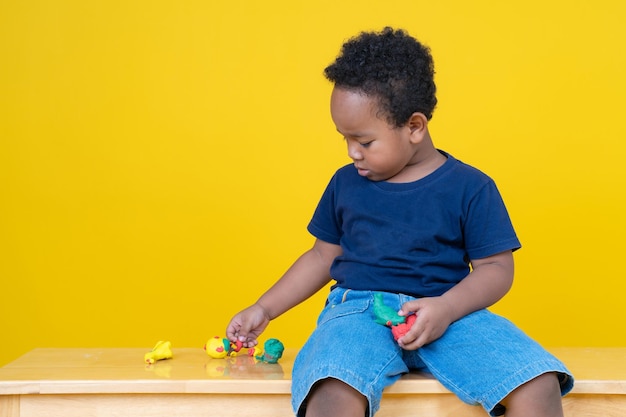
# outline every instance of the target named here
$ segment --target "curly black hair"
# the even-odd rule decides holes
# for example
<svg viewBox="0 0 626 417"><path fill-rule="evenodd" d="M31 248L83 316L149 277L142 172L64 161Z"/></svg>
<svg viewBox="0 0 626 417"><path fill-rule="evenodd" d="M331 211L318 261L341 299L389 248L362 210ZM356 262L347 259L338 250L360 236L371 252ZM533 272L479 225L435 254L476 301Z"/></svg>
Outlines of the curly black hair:
<svg viewBox="0 0 626 417"><path fill-rule="evenodd" d="M404 126L414 112L421 112L429 121L437 103L433 60L429 49L403 30L386 27L380 32L363 32L345 42L336 61L324 69L324 73L327 79L334 83L337 87L355 90L378 99L380 108L388 122L397 127Z"/></svg>

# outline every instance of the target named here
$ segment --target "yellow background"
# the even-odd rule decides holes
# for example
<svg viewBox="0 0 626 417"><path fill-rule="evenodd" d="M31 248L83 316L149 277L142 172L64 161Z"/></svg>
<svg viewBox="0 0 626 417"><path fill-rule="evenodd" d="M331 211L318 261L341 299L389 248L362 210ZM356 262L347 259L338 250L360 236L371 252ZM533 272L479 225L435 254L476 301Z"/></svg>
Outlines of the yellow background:
<svg viewBox="0 0 626 417"><path fill-rule="evenodd" d="M430 128L437 146L492 175L500 187L524 248L517 253L516 285L506 298L494 307L546 346L626 346L624 252L626 185L624 102L626 95L626 3L619 1L323 1L86 1L4 0L0 10L0 365L36 347L91 346L135 346L150 349L157 340L170 340L175 346L202 346L211 335L222 335L230 316L256 299L312 241L305 228L325 185L336 168L348 161L343 142L328 117L329 86L321 71L334 58L342 42L359 31L391 25L405 28L432 48L435 60L439 102ZM277 337L293 348L303 344L324 301L321 293L273 323L263 337Z"/></svg>

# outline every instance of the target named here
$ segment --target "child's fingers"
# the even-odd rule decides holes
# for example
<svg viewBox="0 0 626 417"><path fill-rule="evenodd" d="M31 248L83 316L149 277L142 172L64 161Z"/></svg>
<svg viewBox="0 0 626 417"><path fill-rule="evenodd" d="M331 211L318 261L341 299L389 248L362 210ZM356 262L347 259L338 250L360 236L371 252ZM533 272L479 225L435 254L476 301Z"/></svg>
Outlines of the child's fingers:
<svg viewBox="0 0 626 417"><path fill-rule="evenodd" d="M397 340L398 344L404 349L409 350L413 350L417 347L413 347L415 342L420 335L421 331L419 324L415 318L410 327L402 337ZM409 317L416 317L413 315Z"/></svg>
<svg viewBox="0 0 626 417"><path fill-rule="evenodd" d="M403 304L398 312L398 315L403 316L407 316L414 313L417 314L421 306L421 300L417 299L419 300L415 300L409 301Z"/></svg>
<svg viewBox="0 0 626 417"><path fill-rule="evenodd" d="M241 326L236 317L231 320L231 321L227 327L226 331L226 335L227 337L230 341L234 342L238 339L239 330Z"/></svg>

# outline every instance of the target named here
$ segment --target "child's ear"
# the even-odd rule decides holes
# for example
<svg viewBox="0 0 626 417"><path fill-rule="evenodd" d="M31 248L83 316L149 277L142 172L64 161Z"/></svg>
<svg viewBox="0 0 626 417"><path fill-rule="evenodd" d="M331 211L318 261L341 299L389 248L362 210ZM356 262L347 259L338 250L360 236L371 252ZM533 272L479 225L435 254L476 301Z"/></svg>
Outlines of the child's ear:
<svg viewBox="0 0 626 417"><path fill-rule="evenodd" d="M425 115L419 112L414 112L411 116L408 121L407 126L409 128L411 137L411 141L415 143L420 143L427 131L427 127L428 121Z"/></svg>

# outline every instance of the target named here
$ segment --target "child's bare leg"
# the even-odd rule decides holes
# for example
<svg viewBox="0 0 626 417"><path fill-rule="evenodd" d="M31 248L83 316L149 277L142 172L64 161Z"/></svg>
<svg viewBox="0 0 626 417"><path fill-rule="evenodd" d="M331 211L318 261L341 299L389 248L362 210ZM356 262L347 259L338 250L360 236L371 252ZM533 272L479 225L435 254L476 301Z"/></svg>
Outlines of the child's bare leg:
<svg viewBox="0 0 626 417"><path fill-rule="evenodd" d="M358 391L343 382L333 378L328 378L317 383L312 389L307 402L306 417L334 417L338 416L347 417L364 417L368 404L367 399Z"/></svg>
<svg viewBox="0 0 626 417"><path fill-rule="evenodd" d="M563 413L560 388L558 379L555 373L546 373L522 385L509 394L502 403L506 408L505 417L519 417L523 416L544 417L563 417Z"/></svg>

